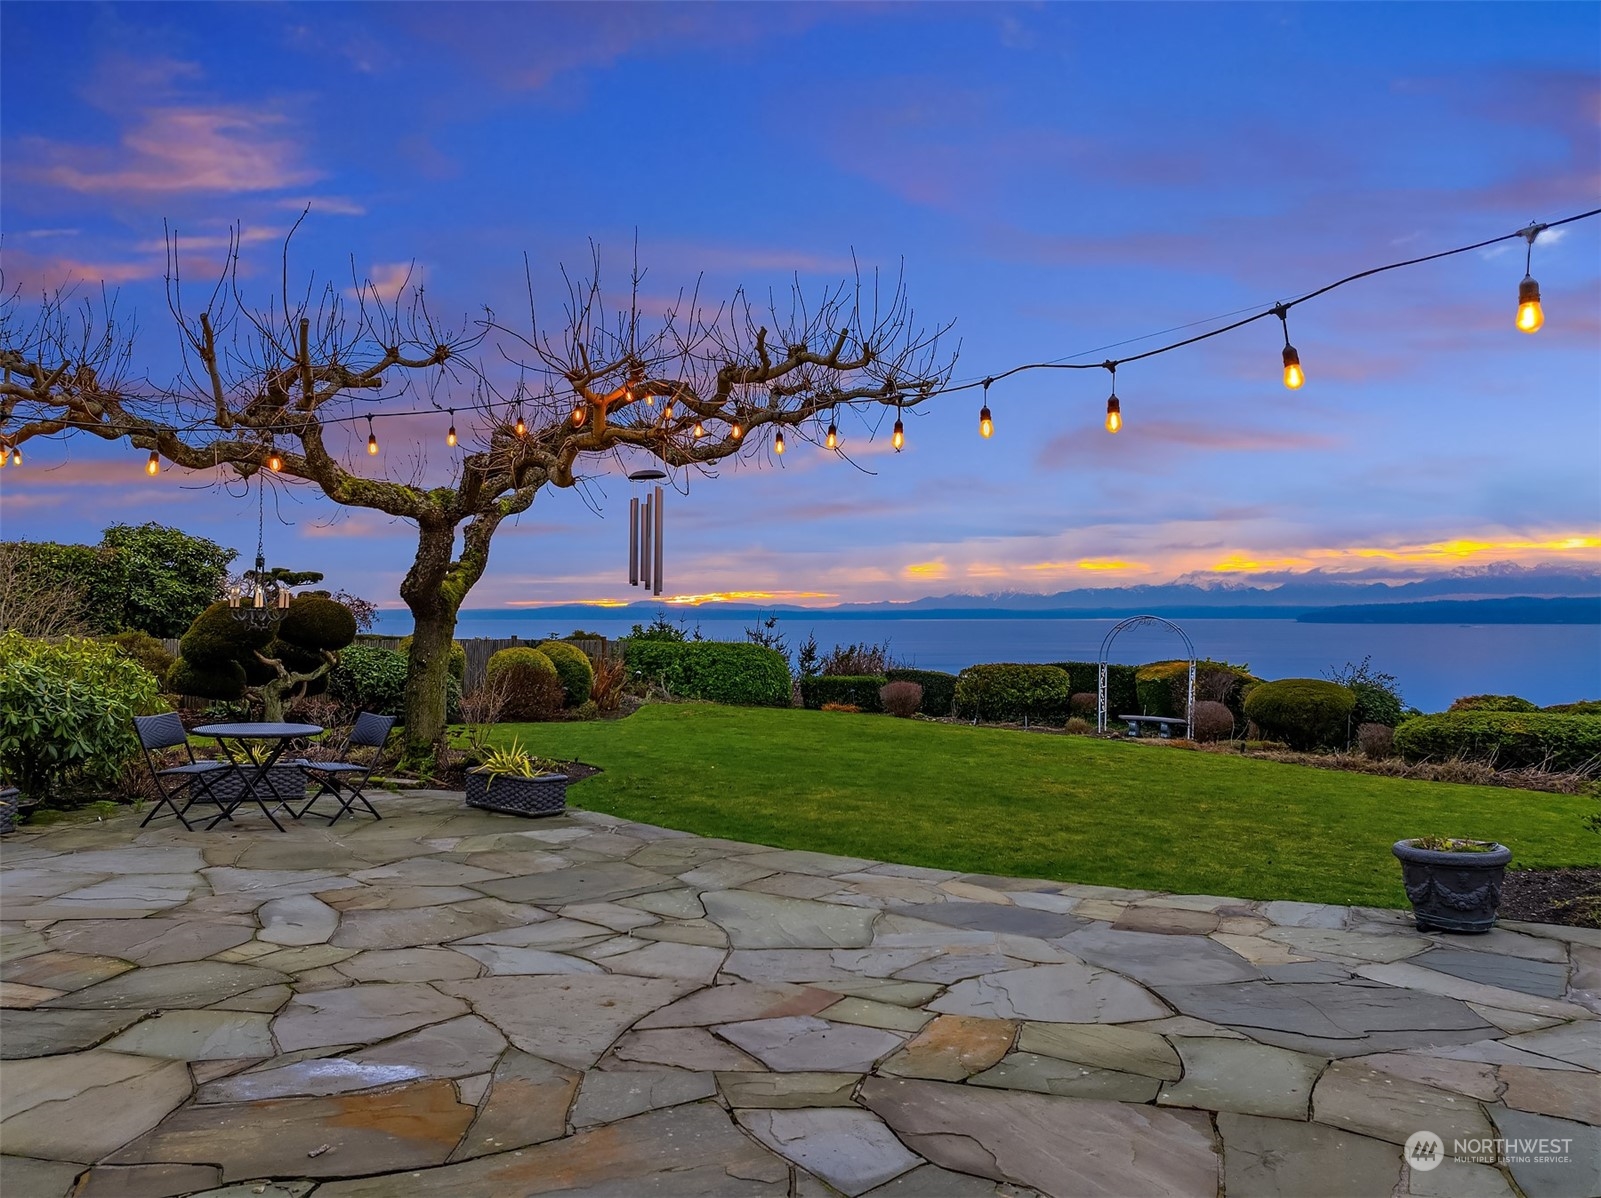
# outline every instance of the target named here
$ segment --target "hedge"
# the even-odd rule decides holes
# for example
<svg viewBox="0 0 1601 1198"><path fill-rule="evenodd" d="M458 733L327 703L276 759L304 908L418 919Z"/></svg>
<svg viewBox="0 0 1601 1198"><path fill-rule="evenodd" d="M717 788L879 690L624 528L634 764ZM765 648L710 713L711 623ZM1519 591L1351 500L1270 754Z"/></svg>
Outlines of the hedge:
<svg viewBox="0 0 1601 1198"><path fill-rule="evenodd" d="M1322 679L1284 679L1259 684L1251 691L1244 704L1245 715L1257 724L1263 738L1283 741L1299 751L1325 747L1342 747L1348 743L1351 735L1350 721L1355 705L1355 695L1348 687Z"/></svg>
<svg viewBox="0 0 1601 1198"><path fill-rule="evenodd" d="M1108 713L1114 719L1121 714L1140 714L1135 667L1108 663ZM1099 683L1098 662L1062 662L1054 664L1068 673L1071 684L1070 693L1098 693Z"/></svg>
<svg viewBox="0 0 1601 1198"><path fill-rule="evenodd" d="M628 673L659 683L676 697L700 699L724 704L785 707L790 704L791 683L787 659L777 651L756 644L712 641L677 642L630 638L622 641Z"/></svg>
<svg viewBox="0 0 1601 1198"><path fill-rule="evenodd" d="M1186 659L1146 664L1136 670L1136 687L1141 713L1176 718L1184 717L1183 703L1188 681L1189 663ZM1209 673L1224 672L1231 674L1238 680L1225 704L1237 719L1243 719L1245 698L1261 680L1252 675L1247 668L1220 661L1201 659L1196 662L1197 686L1197 702L1203 699L1202 684Z"/></svg>
<svg viewBox="0 0 1601 1198"><path fill-rule="evenodd" d="M1069 673L1057 666L1028 664L1001 663L968 667L958 677L955 690L956 715L990 721L1066 721L1072 689Z"/></svg>
<svg viewBox="0 0 1601 1198"><path fill-rule="evenodd" d="M915 682L923 688L923 699L919 710L921 714L933 717L947 717L953 712L957 675L939 671L903 668L886 670L885 677L889 682L902 681Z"/></svg>
<svg viewBox="0 0 1601 1198"><path fill-rule="evenodd" d="M890 679L884 675L821 675L803 678L800 683L803 706L815 711L830 703L856 706L860 711L876 713L883 710L880 692Z"/></svg>
<svg viewBox="0 0 1601 1198"><path fill-rule="evenodd" d="M1501 768L1542 767L1559 771L1576 770L1601 758L1601 721L1592 716L1541 712L1464 711L1417 717L1403 722L1394 732L1394 747L1409 761L1461 758L1489 761Z"/></svg>
<svg viewBox="0 0 1601 1198"><path fill-rule="evenodd" d="M1448 708L1449 713L1470 712L1515 712L1530 713L1540 711L1539 706L1530 701L1513 695L1480 694L1458 698Z"/></svg>

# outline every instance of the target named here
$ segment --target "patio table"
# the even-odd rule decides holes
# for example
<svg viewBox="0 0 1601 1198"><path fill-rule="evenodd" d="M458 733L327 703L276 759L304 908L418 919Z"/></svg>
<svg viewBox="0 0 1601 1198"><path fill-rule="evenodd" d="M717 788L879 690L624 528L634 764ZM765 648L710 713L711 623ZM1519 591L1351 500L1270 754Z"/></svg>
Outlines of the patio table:
<svg viewBox="0 0 1601 1198"><path fill-rule="evenodd" d="M255 802L279 831L285 831L262 796L263 787L277 802L277 806L297 816L288 799L295 796L286 796L279 793L270 772L292 740L321 734L323 728L316 725L293 723L242 722L205 725L192 729L195 734L214 738L231 764L231 768L241 779L242 787L238 798L223 806L218 815L206 826L208 830L224 819L231 819L234 811L247 802ZM249 742L271 742L272 748L263 762L252 761L246 746Z"/></svg>

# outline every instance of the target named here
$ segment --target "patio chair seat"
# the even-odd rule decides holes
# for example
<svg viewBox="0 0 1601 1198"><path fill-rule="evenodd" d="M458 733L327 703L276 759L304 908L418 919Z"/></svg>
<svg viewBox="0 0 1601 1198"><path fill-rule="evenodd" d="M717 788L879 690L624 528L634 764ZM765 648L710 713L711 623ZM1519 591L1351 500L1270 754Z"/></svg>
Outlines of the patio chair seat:
<svg viewBox="0 0 1601 1198"><path fill-rule="evenodd" d="M194 774L228 768L227 763L208 760L202 760L161 769L154 771L158 776Z"/></svg>
<svg viewBox="0 0 1601 1198"><path fill-rule="evenodd" d="M298 760L290 763L305 770L320 772L361 772L371 767L357 763L335 761L325 762L316 762L304 760Z"/></svg>

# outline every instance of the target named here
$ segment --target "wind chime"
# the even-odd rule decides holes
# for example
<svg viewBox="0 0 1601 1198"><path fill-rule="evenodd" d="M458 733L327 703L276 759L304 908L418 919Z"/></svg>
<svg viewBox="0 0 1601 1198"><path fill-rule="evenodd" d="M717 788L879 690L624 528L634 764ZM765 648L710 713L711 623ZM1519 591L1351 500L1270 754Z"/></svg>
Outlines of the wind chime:
<svg viewBox="0 0 1601 1198"><path fill-rule="evenodd" d="M664 522L663 489L657 483L666 477L665 472L655 469L646 469L629 473L629 481L645 492L643 502L637 493L630 499L629 564L629 581L631 586L643 586L654 595L661 596L663 589L663 534Z"/></svg>

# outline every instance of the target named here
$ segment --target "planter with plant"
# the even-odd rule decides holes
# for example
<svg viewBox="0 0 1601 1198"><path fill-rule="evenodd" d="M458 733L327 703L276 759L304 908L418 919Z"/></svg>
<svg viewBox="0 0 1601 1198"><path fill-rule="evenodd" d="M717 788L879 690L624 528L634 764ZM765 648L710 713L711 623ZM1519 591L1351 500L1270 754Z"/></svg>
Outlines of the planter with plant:
<svg viewBox="0 0 1601 1198"><path fill-rule="evenodd" d="M1404 887L1413 907L1419 931L1486 933L1494 925L1506 867L1512 856L1510 849L1496 842L1433 836L1397 841L1391 850L1401 863Z"/></svg>
<svg viewBox="0 0 1601 1198"><path fill-rule="evenodd" d="M565 792L568 780L559 763L528 754L515 739L509 748L491 750L484 755L480 764L465 773L466 805L495 811L528 816L554 815L565 812Z"/></svg>

